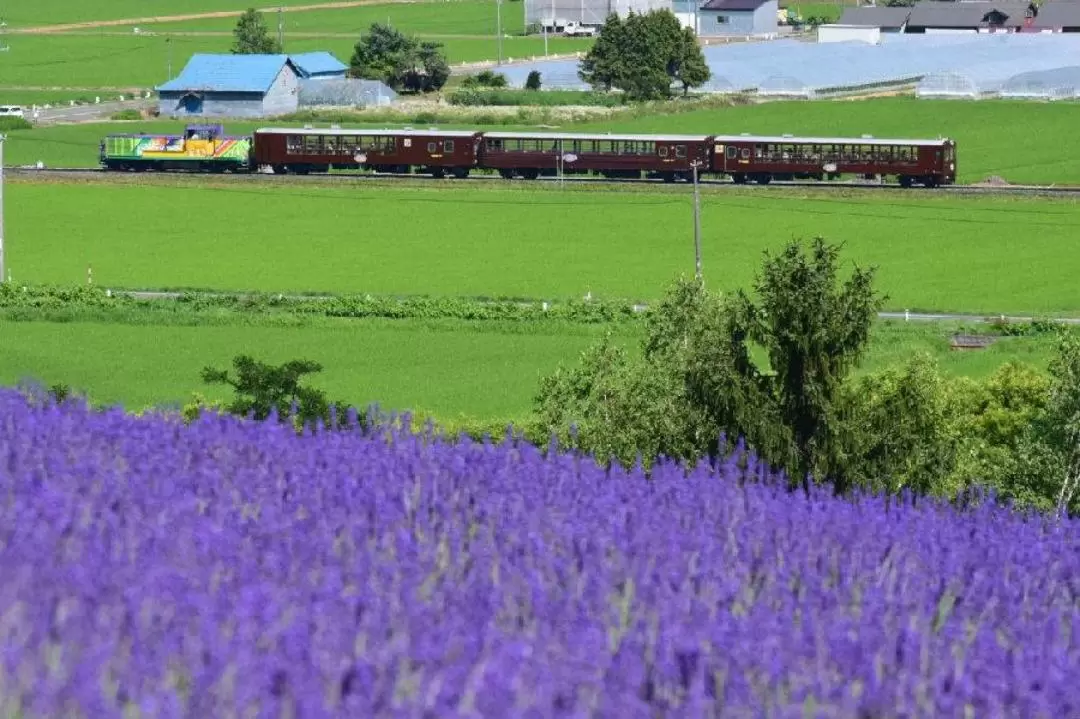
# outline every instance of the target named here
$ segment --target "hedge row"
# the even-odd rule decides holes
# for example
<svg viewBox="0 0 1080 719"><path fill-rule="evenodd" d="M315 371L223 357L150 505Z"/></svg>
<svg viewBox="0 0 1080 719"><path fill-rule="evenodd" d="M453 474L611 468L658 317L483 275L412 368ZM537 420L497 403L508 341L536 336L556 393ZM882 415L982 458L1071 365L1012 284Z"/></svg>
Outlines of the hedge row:
<svg viewBox="0 0 1080 719"><path fill-rule="evenodd" d="M88 286L67 287L14 285L0 283L0 310L129 310L137 308L162 309L181 309L189 311L228 310L243 314L283 313L296 315L341 318L445 319L483 321L564 321L585 324L594 324L636 321L645 314L628 301L594 300L574 300L556 303L440 297L401 297L362 295L322 297L308 297L265 294L228 295L224 294L184 293L175 298L138 299L126 294Z"/></svg>

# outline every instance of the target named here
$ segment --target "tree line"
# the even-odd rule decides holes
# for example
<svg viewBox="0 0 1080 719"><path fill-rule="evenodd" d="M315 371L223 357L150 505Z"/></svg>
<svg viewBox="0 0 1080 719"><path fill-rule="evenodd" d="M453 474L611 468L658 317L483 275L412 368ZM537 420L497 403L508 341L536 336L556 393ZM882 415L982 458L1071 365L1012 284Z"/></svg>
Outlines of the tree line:
<svg viewBox="0 0 1080 719"><path fill-rule="evenodd" d="M700 87L712 76L693 29L683 26L669 9L639 13L630 12L625 19L614 13L608 15L597 39L581 63L578 76L596 90L623 92L627 100L653 100L669 98L677 86L685 95L691 88ZM450 70L442 43L417 40L386 24L375 23L355 45L348 72L351 77L380 80L396 91L427 92L440 90L449 78ZM233 54L282 53L281 42L272 36L260 12L250 8L241 17L234 31ZM527 80L527 89L540 89L540 74L534 71Z"/></svg>

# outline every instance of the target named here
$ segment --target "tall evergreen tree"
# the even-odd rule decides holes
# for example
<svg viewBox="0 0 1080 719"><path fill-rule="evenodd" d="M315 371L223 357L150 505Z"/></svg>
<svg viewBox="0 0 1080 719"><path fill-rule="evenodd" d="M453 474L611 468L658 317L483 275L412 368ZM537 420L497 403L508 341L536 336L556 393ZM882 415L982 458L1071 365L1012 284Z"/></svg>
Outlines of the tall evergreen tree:
<svg viewBox="0 0 1080 719"><path fill-rule="evenodd" d="M234 44L232 50L232 54L277 54L283 52L280 43L271 36L261 13L251 7L241 16L234 30Z"/></svg>

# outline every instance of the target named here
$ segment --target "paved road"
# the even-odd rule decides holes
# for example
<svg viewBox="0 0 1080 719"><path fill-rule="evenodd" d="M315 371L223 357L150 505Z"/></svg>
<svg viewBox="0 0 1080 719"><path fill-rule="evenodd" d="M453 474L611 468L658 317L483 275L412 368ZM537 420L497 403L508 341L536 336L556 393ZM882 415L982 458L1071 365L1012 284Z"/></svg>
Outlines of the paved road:
<svg viewBox="0 0 1080 719"><path fill-rule="evenodd" d="M105 102L93 105L55 106L49 109L38 108L35 115L32 110L27 112L27 119L35 125L48 125L52 124L90 122L106 120L114 113L126 109L138 109L150 107L154 104L154 99L136 99L138 100Z"/></svg>
<svg viewBox="0 0 1080 719"><path fill-rule="evenodd" d="M902 320L920 322L952 322L985 323L993 321L1004 321L1008 323L1017 323L1032 322L1035 318L1031 316L1016 316L1000 314L981 315L954 313L882 312L877 315L881 319ZM125 294L139 300L172 300L189 293L169 291L117 291L112 294ZM278 295L291 300L318 300L333 299L334 295ZM206 297L243 297L246 293L214 292L197 292L190 295ZM1069 325L1080 325L1080 316L1066 318L1047 318L1052 322ZM633 308L636 313L649 309L647 304L634 304ZM539 301L524 301L517 303L523 306L538 305Z"/></svg>

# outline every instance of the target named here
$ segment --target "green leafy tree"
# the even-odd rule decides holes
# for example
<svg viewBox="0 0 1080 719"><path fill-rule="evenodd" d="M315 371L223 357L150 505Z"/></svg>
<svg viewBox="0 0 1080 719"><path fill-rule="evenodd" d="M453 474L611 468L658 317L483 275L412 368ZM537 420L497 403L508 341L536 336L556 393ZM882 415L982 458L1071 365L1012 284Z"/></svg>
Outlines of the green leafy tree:
<svg viewBox="0 0 1080 719"><path fill-rule="evenodd" d="M696 35L692 28L683 28L678 52L669 65L669 73L673 79L682 84L684 97L688 92L690 88L702 86L711 78L711 71L706 62L702 50L698 44Z"/></svg>
<svg viewBox="0 0 1080 719"><path fill-rule="evenodd" d="M234 44L232 50L232 54L277 54L283 52L280 43L270 35L262 14L253 8L244 12L240 18L234 30Z"/></svg>
<svg viewBox="0 0 1080 719"><path fill-rule="evenodd" d="M425 92L441 89L449 77L450 71L441 44L430 42L418 42L386 24L374 23L370 30L356 45L350 61L349 76L382 81L393 89Z"/></svg>
<svg viewBox="0 0 1080 719"><path fill-rule="evenodd" d="M300 428L321 419L325 426L332 425L332 415L336 413L338 425L345 423L347 407L344 403L331 403L322 390L301 384L303 377L322 371L320 363L307 360L294 360L275 366L258 361L246 355L239 355L233 359L234 377L227 371L207 366L202 372L202 380L209 384L223 384L232 388L235 394L233 400L223 408L229 413L258 420L266 420L274 410L280 421L289 420L295 407L294 421ZM331 413L331 404L338 409Z"/></svg>
<svg viewBox="0 0 1080 719"><path fill-rule="evenodd" d="M844 485L894 493L909 489L921 494L954 495L956 489L947 482L956 466L957 440L955 433L954 406L950 401L947 385L931 355L919 352L903 365L848 382L844 387L837 405L840 441L844 455L833 475L842 474Z"/></svg>
<svg viewBox="0 0 1080 719"><path fill-rule="evenodd" d="M692 30L684 29L674 14L666 9L640 14L630 12L625 21L613 14L608 17L599 37L582 62L578 75L595 88L623 90L629 99L638 100L662 99L670 96L672 82L681 82L685 93L691 87L699 86L709 79L710 73Z"/></svg>
<svg viewBox="0 0 1080 719"><path fill-rule="evenodd" d="M541 73L536 70L531 70L528 75L525 84L525 90L538 91L541 89Z"/></svg>
<svg viewBox="0 0 1080 719"><path fill-rule="evenodd" d="M756 302L740 289L730 301L723 322L705 337L687 375L693 396L722 424L734 421L762 457L790 472L793 482L808 488L809 474L825 479L840 469L843 452L837 434L836 410L841 386L864 353L874 319L883 299L873 288L875 270L855 267L850 277L838 285L839 247L816 238L806 253L801 242L792 241L777 255L766 254L762 272L755 281ZM767 356L769 370L762 369L751 357L756 345ZM842 474L836 477L838 491L847 490Z"/></svg>
<svg viewBox="0 0 1080 719"><path fill-rule="evenodd" d="M582 80L594 87L609 91L617 86L628 73L625 58L621 57L620 50L626 30L624 22L619 15L612 13L607 18L598 37L580 64L579 75Z"/></svg>

